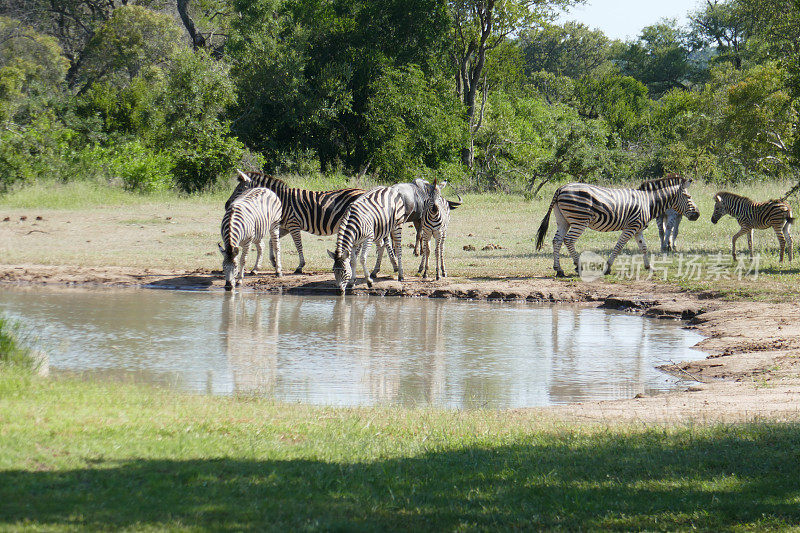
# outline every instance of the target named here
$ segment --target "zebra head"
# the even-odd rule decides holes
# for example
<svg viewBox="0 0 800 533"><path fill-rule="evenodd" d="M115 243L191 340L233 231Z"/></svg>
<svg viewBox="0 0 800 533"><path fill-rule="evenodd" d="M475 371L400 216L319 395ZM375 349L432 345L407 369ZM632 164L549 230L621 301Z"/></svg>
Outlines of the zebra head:
<svg viewBox="0 0 800 533"><path fill-rule="evenodd" d="M436 228L443 224L446 225L449 219L450 202L443 197L441 191L447 186L447 180L440 183L435 180L433 185L433 189L429 197L425 202L422 215L423 227ZM460 203L459 201L456 208Z"/></svg>
<svg viewBox="0 0 800 533"><path fill-rule="evenodd" d="M680 187L670 206L682 215L686 216L691 221L696 221L700 215L699 210L687 190L688 186L692 183L692 179L682 179Z"/></svg>
<svg viewBox="0 0 800 533"><path fill-rule="evenodd" d="M339 250L335 253L328 250L328 254L334 262L333 269L336 284L339 288L341 293L344 294L347 286L353 276L349 259L349 255L340 255Z"/></svg>
<svg viewBox="0 0 800 533"><path fill-rule="evenodd" d="M218 247L223 258L223 274L225 281L225 290L230 290L235 287L238 281L236 277L240 249L237 245L228 250L219 243L218 242Z"/></svg>
<svg viewBox="0 0 800 533"><path fill-rule="evenodd" d="M721 217L728 213L728 211L722 197L722 193L718 193L715 197L715 205L713 213L711 219L711 223L715 224L719 221Z"/></svg>

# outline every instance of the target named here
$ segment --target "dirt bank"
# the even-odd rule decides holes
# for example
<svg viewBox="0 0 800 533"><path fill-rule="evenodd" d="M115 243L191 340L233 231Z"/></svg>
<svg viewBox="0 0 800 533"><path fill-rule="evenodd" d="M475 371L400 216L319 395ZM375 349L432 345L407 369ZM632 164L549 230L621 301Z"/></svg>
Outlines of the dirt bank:
<svg viewBox="0 0 800 533"><path fill-rule="evenodd" d="M381 277L370 291L361 282L355 292L387 296L493 299L540 302L594 302L598 305L665 319L681 319L707 337L697 346L710 355L705 361L675 363L664 369L692 383L682 392L614 401L590 402L557 407L515 410L515 416L553 416L560 419L601 422L632 421L654 422L788 420L800 420L800 303L779 304L723 301L706 294L689 293L654 283L623 285L604 282L584 283L576 279L558 280L551 278L456 278L438 282L424 281L414 277L403 283ZM102 268L35 265L0 265L0 283L128 286L183 289L222 289L219 272L115 267ZM300 275L287 275L280 279L268 274L247 277L247 286L251 290L300 294L336 293L330 273L311 273Z"/></svg>

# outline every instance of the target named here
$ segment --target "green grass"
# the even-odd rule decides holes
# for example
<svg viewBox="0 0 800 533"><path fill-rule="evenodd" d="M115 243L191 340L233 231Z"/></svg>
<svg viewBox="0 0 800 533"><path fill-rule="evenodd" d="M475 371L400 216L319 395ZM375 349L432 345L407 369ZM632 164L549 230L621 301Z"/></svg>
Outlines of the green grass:
<svg viewBox="0 0 800 533"><path fill-rule="evenodd" d="M680 530L783 529L800 524L800 481L794 467L800 457L800 426L764 424L664 427L622 426L564 426L533 413L385 408L347 409L284 405L256 399L188 396L132 386L34 379L21 387L17 376L0 375L0 529L13 531L110 530L392 530L605 529L628 530Z"/></svg>

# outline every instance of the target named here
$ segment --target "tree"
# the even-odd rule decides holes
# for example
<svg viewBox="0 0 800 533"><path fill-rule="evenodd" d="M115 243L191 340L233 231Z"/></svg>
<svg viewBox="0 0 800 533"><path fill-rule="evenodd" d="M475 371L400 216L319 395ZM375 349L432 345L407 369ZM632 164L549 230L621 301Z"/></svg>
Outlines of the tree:
<svg viewBox="0 0 800 533"><path fill-rule="evenodd" d="M652 95L659 96L673 88L687 89L690 85L689 50L686 43L687 37L685 33L676 27L676 20L666 20L660 23L644 28L638 40L624 44L616 53L614 58L620 67L622 74L634 77L646 85Z"/></svg>
<svg viewBox="0 0 800 533"><path fill-rule="evenodd" d="M451 58L455 73L456 91L466 109L466 115L472 138L481 125L482 117L480 112L476 117L476 103L479 92L482 93L482 102L486 101L488 86L485 82L485 74L484 69L491 52L496 49L510 36L523 30L542 23L553 16L553 10L557 7L565 7L575 2L571 0L450 0L449 5L453 25ZM462 161L471 168L474 156L472 139L469 144L462 152Z"/></svg>
<svg viewBox="0 0 800 533"><path fill-rule="evenodd" d="M576 79L591 75L609 62L610 45L609 40L602 31L589 29L586 25L575 22L567 22L563 26L549 25L523 33L520 42L526 62L526 74L543 71Z"/></svg>
<svg viewBox="0 0 800 533"><path fill-rule="evenodd" d="M736 2L730 1L721 3L717 0L706 0L706 5L690 15L691 38L695 41L695 47L714 45L716 54L714 61L729 61L737 70L742 68L744 48L751 31L751 21L743 15Z"/></svg>
<svg viewBox="0 0 800 533"><path fill-rule="evenodd" d="M419 67L412 65L398 69L389 69L374 83L373 96L370 100L365 118L368 125L368 149L372 156L372 165L379 177L391 182L410 181L414 178L431 174L444 165L457 163L457 155L465 134L458 100L452 94L452 88L442 79L432 79L424 75Z"/></svg>

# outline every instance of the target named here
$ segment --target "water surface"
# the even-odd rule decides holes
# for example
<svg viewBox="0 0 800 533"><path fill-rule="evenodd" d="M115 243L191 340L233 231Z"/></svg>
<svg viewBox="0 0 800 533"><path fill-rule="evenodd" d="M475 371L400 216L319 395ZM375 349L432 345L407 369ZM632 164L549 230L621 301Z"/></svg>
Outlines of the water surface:
<svg viewBox="0 0 800 533"><path fill-rule="evenodd" d="M386 404L505 408L549 405L599 399L629 398L638 393L652 393L674 389L679 381L654 367L672 361L704 358L703 353L689 348L703 337L671 321L648 319L613 311L568 305L459 301L424 298L389 298L358 296L302 296L194 291L22 288L0 288L0 311L24 322L49 356L50 374L142 381L193 392L223 395L257 394L283 401L348 406Z"/></svg>

